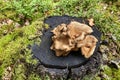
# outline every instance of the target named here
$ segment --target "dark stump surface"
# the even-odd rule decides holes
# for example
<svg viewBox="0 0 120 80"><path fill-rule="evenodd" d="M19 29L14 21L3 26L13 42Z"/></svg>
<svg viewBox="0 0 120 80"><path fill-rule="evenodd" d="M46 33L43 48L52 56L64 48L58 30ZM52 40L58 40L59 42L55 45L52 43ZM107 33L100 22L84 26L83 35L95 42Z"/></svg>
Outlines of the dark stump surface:
<svg viewBox="0 0 120 80"><path fill-rule="evenodd" d="M101 60L101 56L99 52L98 51L98 47L100 46L100 42L101 32L95 27L97 26L92 26L93 31L94 32L90 34L94 36L98 39L98 40L96 48L93 55L88 59L84 58L84 56L82 56L80 51L76 52L69 52L71 53L67 56L63 57L59 57L55 56L55 52L50 49L50 47L52 44L52 40L51 38L53 34L50 31L52 30L58 25L62 23L69 24L72 20L77 21L81 23L84 23L90 26L88 23L88 21L83 18L79 18L67 16L52 16L54 17L49 17L43 21L51 27L48 29L43 31L43 35L41 37L41 41L40 45L34 45L32 46L32 50L33 56L39 60L40 61L40 65L38 69L40 69L37 71L40 71L40 74L47 74L54 77L54 76L58 77L57 76L65 78L64 77L63 75L61 76L62 72L64 75L64 73L66 74L66 78L64 79L67 79L70 75L72 78L75 77L77 78L74 80L78 80L78 76L81 80L82 78L81 74L84 75L86 74L86 72L91 72L89 71L87 70L91 70L92 73L92 70L94 70L94 73L98 68L98 67L100 64ZM84 67L84 71L82 68L80 67ZM55 74L57 75L52 75ZM94 69L95 67L95 70Z"/></svg>
<svg viewBox="0 0 120 80"><path fill-rule="evenodd" d="M41 39L41 43L40 46L34 45L33 50L34 56L39 59L41 63L48 67L62 68L66 68L77 67L83 64L87 61L89 60L83 57L85 56L82 56L80 51L76 52L72 52L67 56L63 57L59 57L55 56L55 52L50 49L50 47L52 44L52 37L53 33L51 33L51 30L55 28L58 25L62 23L68 24L72 21L75 20L73 21L77 21L81 23L85 22L85 20L81 18L78 18L66 16L56 16L54 17L50 17L45 20L45 24L46 22L50 27L46 32L45 30L44 34ZM95 54L98 48L100 40L100 37L101 33L94 27L92 27L93 31L92 35L94 35L98 40L97 46L94 52L94 54ZM87 20L86 23L87 25Z"/></svg>

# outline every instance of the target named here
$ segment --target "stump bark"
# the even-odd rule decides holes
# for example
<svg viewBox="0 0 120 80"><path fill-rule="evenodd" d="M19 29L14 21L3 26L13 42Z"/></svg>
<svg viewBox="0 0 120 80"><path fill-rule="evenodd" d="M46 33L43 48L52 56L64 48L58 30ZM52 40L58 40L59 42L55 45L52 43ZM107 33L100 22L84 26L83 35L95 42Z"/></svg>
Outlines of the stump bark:
<svg viewBox="0 0 120 80"><path fill-rule="evenodd" d="M84 56L82 56L80 52L70 52L70 54L68 56L64 57L59 57L55 56L55 52L50 49L50 47L52 43L52 39L51 39L53 34L50 31L54 29L57 25L59 25L63 23L68 24L72 21L77 21L81 23L84 23L90 26L88 23L88 21L83 18L72 17L68 16L52 16L54 17L49 17L46 19L45 19L44 23L48 24L51 27L47 30L45 30L44 29L43 34L41 38L41 42L40 45L33 45L32 48L32 52L34 57L38 59L40 63L38 67L37 68L37 72L38 70L39 74L43 76L43 79L47 74L51 79L52 80L57 80L61 79L66 80L70 78L73 80L83 80L87 74L88 75L92 73L93 74L95 74L99 69L99 67L102 61L101 54L98 50L98 49L100 45L100 41L101 33L97 28L96 26L92 26L93 32L91 35L95 36L98 40L96 48L93 55L88 59L84 58Z"/></svg>

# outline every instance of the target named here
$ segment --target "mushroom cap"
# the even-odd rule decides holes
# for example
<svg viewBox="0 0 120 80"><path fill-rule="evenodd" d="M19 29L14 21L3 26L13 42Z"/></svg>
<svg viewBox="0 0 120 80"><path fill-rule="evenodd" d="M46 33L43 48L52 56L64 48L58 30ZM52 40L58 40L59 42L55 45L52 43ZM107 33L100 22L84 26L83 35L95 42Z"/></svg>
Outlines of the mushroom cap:
<svg viewBox="0 0 120 80"><path fill-rule="evenodd" d="M88 58L93 54L96 47L96 44L98 41L95 37L91 35L87 35L84 41L84 44L81 48L82 54L87 58Z"/></svg>
<svg viewBox="0 0 120 80"><path fill-rule="evenodd" d="M60 32L65 32L67 30L66 23L65 25L64 23L59 25L50 32L54 32L52 33L56 36L58 36L62 33Z"/></svg>
<svg viewBox="0 0 120 80"><path fill-rule="evenodd" d="M64 37L60 37L55 39L54 44L54 48L56 49L68 51L71 50L72 46L69 46L69 44L68 37L66 36ZM73 47L74 47L74 46L73 45Z"/></svg>
<svg viewBox="0 0 120 80"><path fill-rule="evenodd" d="M90 33L94 32L93 31L91 27L85 24L74 21L71 22L71 23L67 25L69 32L70 30L70 35L78 35L82 33L80 32L85 32L86 34Z"/></svg>
<svg viewBox="0 0 120 80"><path fill-rule="evenodd" d="M51 49L55 51L56 52L56 56L60 56L63 55L63 56L68 54L71 50L73 47L74 49L74 44L72 44L72 41L71 41L69 36L67 34L67 28L66 24L63 24L59 25L54 29L52 31L54 35L52 38L53 42L52 47L51 45Z"/></svg>

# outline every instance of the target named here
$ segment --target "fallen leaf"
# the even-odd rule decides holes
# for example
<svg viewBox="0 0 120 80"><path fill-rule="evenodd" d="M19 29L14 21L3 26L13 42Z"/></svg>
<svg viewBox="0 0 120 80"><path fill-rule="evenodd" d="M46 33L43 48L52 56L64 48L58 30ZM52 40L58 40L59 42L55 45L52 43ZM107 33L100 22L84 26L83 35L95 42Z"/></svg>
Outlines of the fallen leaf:
<svg viewBox="0 0 120 80"><path fill-rule="evenodd" d="M92 18L88 19L90 27L91 26L95 25L94 24L94 20L95 19Z"/></svg>

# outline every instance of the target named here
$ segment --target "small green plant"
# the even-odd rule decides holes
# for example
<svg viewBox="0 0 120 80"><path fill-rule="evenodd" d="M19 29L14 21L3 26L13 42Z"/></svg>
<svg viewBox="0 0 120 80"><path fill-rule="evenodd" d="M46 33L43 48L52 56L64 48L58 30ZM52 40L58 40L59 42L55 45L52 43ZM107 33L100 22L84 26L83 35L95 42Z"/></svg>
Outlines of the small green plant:
<svg viewBox="0 0 120 80"><path fill-rule="evenodd" d="M28 1L23 0L17 1L19 0L14 0L10 2L6 5L11 6L11 9L16 11L18 15L19 14L23 14L26 18L31 19L35 19L39 17L41 17L49 11L53 9L53 0L36 0L30 1L32 0L26 0Z"/></svg>

